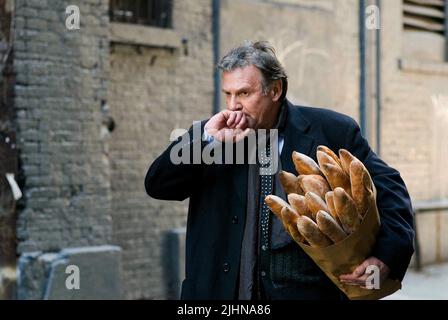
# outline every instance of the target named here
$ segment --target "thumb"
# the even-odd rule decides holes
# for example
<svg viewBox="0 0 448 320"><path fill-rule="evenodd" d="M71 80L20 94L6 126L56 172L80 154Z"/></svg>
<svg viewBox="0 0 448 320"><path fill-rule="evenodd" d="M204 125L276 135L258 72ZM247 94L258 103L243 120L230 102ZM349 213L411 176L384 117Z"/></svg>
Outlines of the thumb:
<svg viewBox="0 0 448 320"><path fill-rule="evenodd" d="M358 277L362 276L365 273L368 263L369 262L365 261L357 267L353 272L354 275Z"/></svg>

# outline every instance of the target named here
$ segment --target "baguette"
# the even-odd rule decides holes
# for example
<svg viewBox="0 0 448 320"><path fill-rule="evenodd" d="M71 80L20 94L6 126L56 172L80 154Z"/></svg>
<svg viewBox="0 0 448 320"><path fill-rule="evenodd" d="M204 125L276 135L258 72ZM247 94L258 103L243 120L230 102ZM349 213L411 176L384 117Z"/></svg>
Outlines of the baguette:
<svg viewBox="0 0 448 320"><path fill-rule="evenodd" d="M321 197L316 194L312 192L307 192L305 195L305 202L310 211L311 211L313 219L314 220L316 219L316 215L319 210L323 210L327 212L329 211L329 210L325 202Z"/></svg>
<svg viewBox="0 0 448 320"><path fill-rule="evenodd" d="M323 145L319 145L317 148L318 153L319 152L322 152L326 154L333 159L335 163L336 163L342 168L340 159L338 157L331 149Z"/></svg>
<svg viewBox="0 0 448 320"><path fill-rule="evenodd" d="M333 218L330 214L322 210L321 210L317 213L316 218L317 224L320 230L329 238L335 243L336 243L343 240L347 235L339 225Z"/></svg>
<svg viewBox="0 0 448 320"><path fill-rule="evenodd" d="M332 241L324 234L322 232L314 221L309 218L305 216L300 216L297 221L297 228L300 233L309 243L313 247L326 247L332 244Z"/></svg>
<svg viewBox="0 0 448 320"><path fill-rule="evenodd" d="M340 221L344 231L348 234L352 233L357 229L360 224L360 217L357 211L355 203L345 191L345 190L339 187L334 190L334 202L335 208L337 212L337 215Z"/></svg>
<svg viewBox="0 0 448 320"><path fill-rule="evenodd" d="M304 193L301 187L300 186L297 176L291 173L284 171L280 171L279 174L279 179L282 186L287 195L292 193L299 194L303 195Z"/></svg>
<svg viewBox="0 0 448 320"><path fill-rule="evenodd" d="M286 201L279 197L274 195L269 195L265 197L265 202L272 212L280 219L282 219L281 212L281 210L285 207L290 207L290 206Z"/></svg>
<svg viewBox="0 0 448 320"><path fill-rule="evenodd" d="M330 187L324 177L323 177L319 175L299 175L298 178L299 183L304 193L309 192L313 192L320 196L323 200L325 196L325 195L329 190L330 192Z"/></svg>
<svg viewBox="0 0 448 320"><path fill-rule="evenodd" d="M288 207L284 207L281 212L282 220L283 223L286 230L294 240L298 243L300 243L304 241L304 237L299 232L297 228L297 221L299 217L299 214Z"/></svg>
<svg viewBox="0 0 448 320"><path fill-rule="evenodd" d="M292 158L295 168L298 173L298 174L307 175L313 174L314 175L322 175L322 173L317 164L313 159L309 157L304 154L294 151L292 154Z"/></svg>
<svg viewBox="0 0 448 320"><path fill-rule="evenodd" d="M306 206L305 198L304 196L292 193L287 196L288 200L290 204L296 211L299 215L304 215L309 217L312 218L312 214L307 205Z"/></svg>
<svg viewBox="0 0 448 320"><path fill-rule="evenodd" d="M329 210L328 213L334 218L337 223L341 226L341 223L337 215L337 212L334 205L334 192L332 191L326 193L325 198L326 203Z"/></svg>
<svg viewBox="0 0 448 320"><path fill-rule="evenodd" d="M339 163L334 160L334 158L333 158L326 153L322 151L317 151L317 157L320 168L322 168L323 164L329 164L337 166L340 166Z"/></svg>
<svg viewBox="0 0 448 320"><path fill-rule="evenodd" d="M286 227L288 228L287 230L289 234L293 239L296 243L303 243L305 242L305 238L300 233L297 228L297 226L293 227L294 226L290 226Z"/></svg>
<svg viewBox="0 0 448 320"><path fill-rule="evenodd" d="M350 165L353 160L356 159L350 152L344 149L340 149L339 152L340 159L341 161L342 167L344 171L347 175L350 175Z"/></svg>
<svg viewBox="0 0 448 320"><path fill-rule="evenodd" d="M335 165L327 164L323 164L322 169L323 172L332 190L334 190L339 187L343 188L349 194L351 194L351 188L350 179L348 175L344 173L344 171L339 167Z"/></svg>
<svg viewBox="0 0 448 320"><path fill-rule="evenodd" d="M369 205L369 201L373 193L373 189L370 176L367 170L362 163L362 162L356 159L351 162L350 169L350 174L351 184L353 199L359 214L364 217Z"/></svg>

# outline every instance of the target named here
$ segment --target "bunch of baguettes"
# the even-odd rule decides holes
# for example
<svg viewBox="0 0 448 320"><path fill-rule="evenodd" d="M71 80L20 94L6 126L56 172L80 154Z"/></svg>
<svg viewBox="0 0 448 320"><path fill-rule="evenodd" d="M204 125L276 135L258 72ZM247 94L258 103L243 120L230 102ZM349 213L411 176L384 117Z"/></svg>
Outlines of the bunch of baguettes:
<svg viewBox="0 0 448 320"><path fill-rule="evenodd" d="M296 242L307 244L313 247L325 247L341 241L356 230L359 226L372 200L375 188L368 172L362 162L355 157L348 151L344 149L339 149L339 157L326 146L318 146L317 151L318 164L311 158L298 152L293 152L292 157L298 176L284 171L279 172L280 181L287 195L288 203L276 195L268 195L264 200L274 214L281 220L285 229Z"/></svg>

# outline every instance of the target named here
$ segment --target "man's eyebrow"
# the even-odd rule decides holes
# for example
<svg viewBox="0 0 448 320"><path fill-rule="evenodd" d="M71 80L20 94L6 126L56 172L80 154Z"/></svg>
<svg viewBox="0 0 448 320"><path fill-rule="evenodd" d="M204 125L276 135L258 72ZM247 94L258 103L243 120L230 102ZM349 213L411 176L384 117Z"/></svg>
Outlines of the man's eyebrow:
<svg viewBox="0 0 448 320"><path fill-rule="evenodd" d="M238 89L236 89L236 92L249 91L251 91L252 88L249 86L245 87L242 87ZM224 93L226 93L230 92L230 90L222 89L221 91Z"/></svg>

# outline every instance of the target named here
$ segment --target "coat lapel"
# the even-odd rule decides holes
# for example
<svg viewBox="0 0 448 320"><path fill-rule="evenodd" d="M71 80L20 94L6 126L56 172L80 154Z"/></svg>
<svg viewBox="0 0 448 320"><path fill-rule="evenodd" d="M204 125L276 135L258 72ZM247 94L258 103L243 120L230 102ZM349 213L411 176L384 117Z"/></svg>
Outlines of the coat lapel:
<svg viewBox="0 0 448 320"><path fill-rule="evenodd" d="M282 170L296 174L297 174L292 159L292 152L295 151L302 153L315 158L315 156L310 156L315 146L315 139L306 133L309 131L310 125L309 121L304 117L299 107L294 107L289 101L287 102L288 110L284 134L284 144L281 156Z"/></svg>
<svg viewBox="0 0 448 320"><path fill-rule="evenodd" d="M284 133L284 143L280 158L282 170L296 174L298 174L295 169L292 159L292 152L297 151L306 155L310 155L315 145L315 140L310 136L307 133L310 127L310 123L303 115L298 107L295 107L288 102L287 104L288 109ZM272 249L278 249L292 242L293 242L292 238L285 232L282 221L273 215L272 226L271 243ZM277 179L276 184L278 190L276 194L285 200L287 199L286 195L280 185L280 183Z"/></svg>
<svg viewBox="0 0 448 320"><path fill-rule="evenodd" d="M297 174L291 156L293 151L297 151L315 158L315 156L311 156L311 153L315 147L315 140L309 135L307 133L310 127L310 123L302 114L299 107L293 106L288 100L286 103L287 109L285 128L283 133L284 137L284 143L280 159L282 166L282 170ZM233 187L237 196L242 204L246 204L247 196L247 173L248 165L233 165L232 180Z"/></svg>

